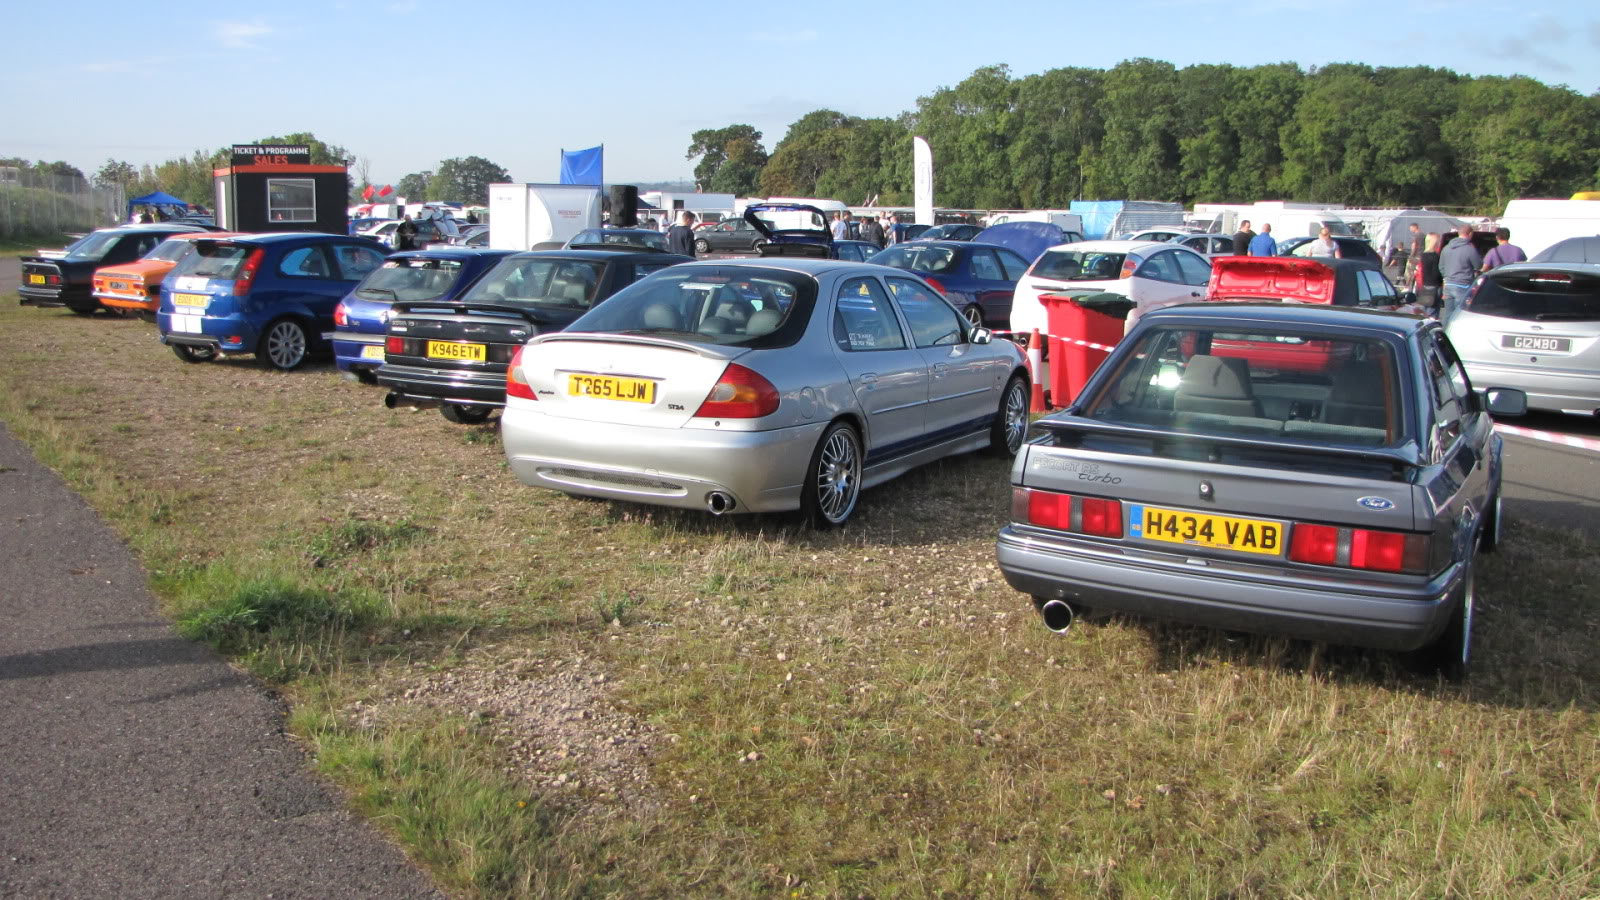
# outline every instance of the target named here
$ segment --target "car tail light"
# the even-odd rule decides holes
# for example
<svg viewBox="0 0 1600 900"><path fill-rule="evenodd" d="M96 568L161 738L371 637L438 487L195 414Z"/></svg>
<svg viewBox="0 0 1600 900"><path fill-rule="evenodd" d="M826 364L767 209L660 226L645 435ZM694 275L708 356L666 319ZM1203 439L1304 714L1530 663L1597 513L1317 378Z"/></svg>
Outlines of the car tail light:
<svg viewBox="0 0 1600 900"><path fill-rule="evenodd" d="M59 285L62 283L62 277L58 274L46 274L46 284Z"/></svg>
<svg viewBox="0 0 1600 900"><path fill-rule="evenodd" d="M537 400L533 390L521 368L521 364L524 347L519 346L513 355L507 369L506 378L506 393L508 397L514 397L529 400Z"/></svg>
<svg viewBox="0 0 1600 900"><path fill-rule="evenodd" d="M1082 497L1058 492L1016 488L1013 495L1013 518L1042 527L1103 537L1120 538L1124 535L1122 507L1120 500L1091 497Z"/></svg>
<svg viewBox="0 0 1600 900"><path fill-rule="evenodd" d="M1132 255L1127 255L1124 259L1119 275L1119 279L1126 279L1132 277L1138 267L1140 260Z"/></svg>
<svg viewBox="0 0 1600 900"><path fill-rule="evenodd" d="M759 418L772 414L779 407L779 396L777 390L768 380L746 367L730 363L696 412L695 417L734 418Z"/></svg>
<svg viewBox="0 0 1600 900"><path fill-rule="evenodd" d="M406 348L405 346L406 338L398 336L390 336L386 338L385 346L386 352L398 355L404 354Z"/></svg>
<svg viewBox="0 0 1600 900"><path fill-rule="evenodd" d="M940 280L930 276L924 276L922 279L942 295L948 295L948 292Z"/></svg>
<svg viewBox="0 0 1600 900"><path fill-rule="evenodd" d="M1430 540L1428 535L1367 529L1356 529L1306 523L1294 523L1288 558L1296 562L1390 572L1427 573L1430 567Z"/></svg>
<svg viewBox="0 0 1600 900"><path fill-rule="evenodd" d="M333 315L333 319L336 326L349 326L349 318L343 301L340 301L335 307Z"/></svg>
<svg viewBox="0 0 1600 900"><path fill-rule="evenodd" d="M243 296L247 294L264 258L264 249L254 249L245 261L234 283L233 292L234 296Z"/></svg>

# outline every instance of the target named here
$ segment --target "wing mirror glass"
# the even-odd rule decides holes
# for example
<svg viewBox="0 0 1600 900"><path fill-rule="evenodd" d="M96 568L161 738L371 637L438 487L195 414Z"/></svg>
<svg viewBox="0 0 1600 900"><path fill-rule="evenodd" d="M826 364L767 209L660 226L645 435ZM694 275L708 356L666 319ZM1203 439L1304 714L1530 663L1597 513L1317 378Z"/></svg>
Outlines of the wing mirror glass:
<svg viewBox="0 0 1600 900"><path fill-rule="evenodd" d="M1503 388L1490 388L1485 393L1487 411L1493 415L1514 416L1521 416L1527 413L1527 394L1522 390Z"/></svg>
<svg viewBox="0 0 1600 900"><path fill-rule="evenodd" d="M992 340L992 332L988 329L980 327L976 327L971 332L969 342L973 344L989 344Z"/></svg>

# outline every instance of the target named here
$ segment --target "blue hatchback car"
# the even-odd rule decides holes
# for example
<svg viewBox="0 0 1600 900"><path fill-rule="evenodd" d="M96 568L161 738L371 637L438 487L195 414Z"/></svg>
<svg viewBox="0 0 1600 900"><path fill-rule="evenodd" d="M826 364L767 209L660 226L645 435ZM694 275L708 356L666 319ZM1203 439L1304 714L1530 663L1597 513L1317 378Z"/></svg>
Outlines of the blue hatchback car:
<svg viewBox="0 0 1600 900"><path fill-rule="evenodd" d="M332 343L337 368L365 383L375 383L374 371L384 363L384 348L391 305L401 301L425 301L454 302L485 272L511 251L452 248L400 252L392 254L339 302L333 313L334 330L321 336Z"/></svg>
<svg viewBox="0 0 1600 900"><path fill-rule="evenodd" d="M163 281L157 319L162 341L188 362L209 361L225 353L252 353L269 366L286 371L300 366L312 351L320 349L321 335L332 330L334 310L340 299L385 261L383 249L368 239L318 233L274 233L195 242L194 250Z"/></svg>
<svg viewBox="0 0 1600 900"><path fill-rule="evenodd" d="M1008 329L1011 306L1016 284L1030 265L1022 256L1005 247L984 243L949 240L917 240L893 245L868 259L867 262L913 271L941 291L973 326L995 329Z"/></svg>

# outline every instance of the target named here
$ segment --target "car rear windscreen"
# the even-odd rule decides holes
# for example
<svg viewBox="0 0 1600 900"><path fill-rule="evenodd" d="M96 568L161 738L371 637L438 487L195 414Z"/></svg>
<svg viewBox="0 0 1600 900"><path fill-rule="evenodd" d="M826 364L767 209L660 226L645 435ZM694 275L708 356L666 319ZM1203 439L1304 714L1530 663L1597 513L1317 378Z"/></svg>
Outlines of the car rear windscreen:
<svg viewBox="0 0 1600 900"><path fill-rule="evenodd" d="M149 253L145 255L144 259L174 262L182 258L192 246L189 240L165 240Z"/></svg>
<svg viewBox="0 0 1600 900"><path fill-rule="evenodd" d="M950 270L955 264L956 252L948 248L933 246L902 245L888 248L872 256L868 261L877 264L907 270L913 270L934 273L940 273Z"/></svg>
<svg viewBox="0 0 1600 900"><path fill-rule="evenodd" d="M387 259L381 267L371 272L355 290L358 295L380 300L409 301L423 301L437 299L446 293L460 276L463 265L460 260L428 258Z"/></svg>
<svg viewBox="0 0 1600 900"><path fill-rule="evenodd" d="M597 262L544 256L527 258L514 257L503 260L474 284L462 298L463 302L505 303L516 306L545 306L587 310L595 303L604 265Z"/></svg>
<svg viewBox="0 0 1600 900"><path fill-rule="evenodd" d="M790 345L803 333L817 294L815 280L795 272L746 266L669 268L634 283L570 325L567 332L603 332L652 335L694 342L769 348Z"/></svg>
<svg viewBox="0 0 1600 900"><path fill-rule="evenodd" d="M1490 274L1479 283L1470 296L1465 308L1477 314L1532 321L1600 321L1600 273L1593 274L1558 271L1525 270Z"/></svg>
<svg viewBox="0 0 1600 900"><path fill-rule="evenodd" d="M1124 253L1071 249L1048 251L1039 259L1031 273L1033 276L1070 281L1084 281L1117 280L1126 257Z"/></svg>
<svg viewBox="0 0 1600 900"><path fill-rule="evenodd" d="M1113 376L1089 401L1083 413L1088 419L1199 436L1237 437L1269 441L1383 447L1397 443L1402 429L1395 354L1382 340L1280 331L1242 332L1175 327L1147 330L1136 345L1117 354Z"/></svg>
<svg viewBox="0 0 1600 900"><path fill-rule="evenodd" d="M195 243L195 249L176 265L170 277L191 276L225 280L235 280L240 270L254 248L241 244L202 242Z"/></svg>

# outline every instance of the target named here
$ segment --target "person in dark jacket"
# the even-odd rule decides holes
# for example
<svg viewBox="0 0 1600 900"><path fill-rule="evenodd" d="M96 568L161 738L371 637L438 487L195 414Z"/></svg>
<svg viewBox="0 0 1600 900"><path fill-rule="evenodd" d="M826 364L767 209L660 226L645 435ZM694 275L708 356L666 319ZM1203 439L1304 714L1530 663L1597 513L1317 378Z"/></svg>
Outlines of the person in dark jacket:
<svg viewBox="0 0 1600 900"><path fill-rule="evenodd" d="M691 211L683 211L680 216L680 222L667 228L666 239L671 252L692 257L695 255L694 247L693 227L697 216Z"/></svg>
<svg viewBox="0 0 1600 900"><path fill-rule="evenodd" d="M1457 236L1448 243L1440 253L1440 268L1443 284L1442 292L1444 301L1440 321L1445 324L1459 311L1483 263L1483 258L1471 241L1472 229L1471 225L1462 225L1457 228Z"/></svg>
<svg viewBox="0 0 1600 900"><path fill-rule="evenodd" d="M1248 219L1240 222L1240 230L1233 235L1233 255L1238 256L1249 255L1249 247L1252 240L1256 237L1256 233L1251 229L1251 223Z"/></svg>
<svg viewBox="0 0 1600 900"><path fill-rule="evenodd" d="M1418 254L1413 271L1413 286L1417 294L1419 305L1428 308L1430 313L1437 316L1439 312L1438 304L1441 284L1441 276L1439 268L1439 239L1437 234L1425 234L1421 252Z"/></svg>
<svg viewBox="0 0 1600 900"><path fill-rule="evenodd" d="M395 250L403 251L416 249L416 237L418 230L410 215L406 213L400 223L396 228L395 235Z"/></svg>
<svg viewBox="0 0 1600 900"><path fill-rule="evenodd" d="M860 239L871 243L881 248L884 244L884 233L882 228L878 223L876 217L866 217L860 228Z"/></svg>

